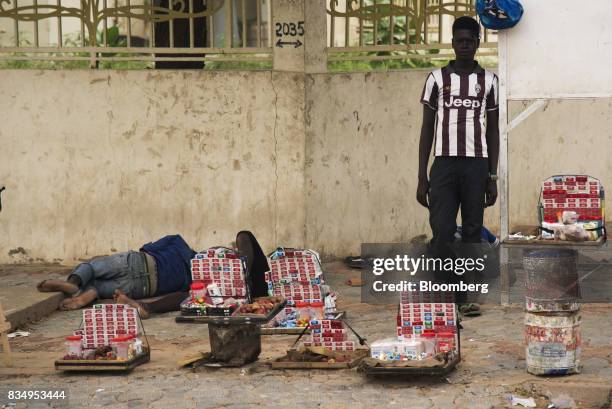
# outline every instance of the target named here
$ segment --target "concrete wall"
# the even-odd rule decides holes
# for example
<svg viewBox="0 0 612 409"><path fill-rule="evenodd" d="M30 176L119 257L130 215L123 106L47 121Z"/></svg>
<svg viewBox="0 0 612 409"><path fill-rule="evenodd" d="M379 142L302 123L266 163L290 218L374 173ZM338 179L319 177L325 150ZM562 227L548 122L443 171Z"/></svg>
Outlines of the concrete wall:
<svg viewBox="0 0 612 409"><path fill-rule="evenodd" d="M430 234L427 211L415 201L418 161L418 141L423 107L418 102L427 71L392 71L375 73L321 74L308 77L306 104L306 194L307 240L309 245L327 255L358 254L361 242L392 242L403 241L420 234ZM612 136L612 99L551 101L546 108L535 113L510 134L510 226L538 224L536 208L541 180L554 174L567 173L586 173L601 179L604 186L612 186L612 163L610 159ZM499 230L499 205L485 211L485 225L495 231ZM512 118L524 104L517 102L510 105ZM608 203L608 214L612 208Z"/></svg>
<svg viewBox="0 0 612 409"><path fill-rule="evenodd" d="M1 144L0 185L6 185L3 210L0 214L0 262L56 260L68 264L82 258L134 248L167 234L180 233L196 249L232 242L238 229L253 229L264 243L284 243L300 245L304 242L304 208L303 77L292 74L259 72L42 71L2 71L0 84Z"/></svg>
<svg viewBox="0 0 612 409"><path fill-rule="evenodd" d="M307 80L306 115L307 160L306 165L306 210L308 222L306 226L308 243L325 254L344 254L357 252L361 242L390 242L401 241L426 231L428 214L426 210L415 203L418 161L418 143L422 108L419 99L426 73L411 71L392 72L312 75Z"/></svg>
<svg viewBox="0 0 612 409"><path fill-rule="evenodd" d="M195 249L230 243L239 229L254 230L266 252L277 245L310 246L328 257L355 254L362 242L396 242L429 232L426 210L415 202L418 139L422 109L418 100L427 71L394 71L390 72L310 75L272 72L39 71L0 71L0 140L1 144L0 185L7 185L0 221L0 262L57 261L70 265L79 259L134 248L167 234L180 233ZM511 224L535 224L539 181L556 173L587 173L601 178L605 186L612 186L612 161L608 159L612 137L612 100L552 101L511 133L510 152ZM498 206L486 212L486 226L498 229ZM522 104L515 102L510 107L515 114Z"/></svg>
<svg viewBox="0 0 612 409"><path fill-rule="evenodd" d="M509 164L510 180L510 215L512 224L533 224L536 220L536 210L539 187L538 181L556 174L584 173L599 178L610 195L612 185L612 99L587 99L583 100L553 100L518 126L509 136L510 154ZM527 102L512 102L510 106L510 115L514 116L526 106ZM612 214L612 202L608 199L606 203L606 215Z"/></svg>

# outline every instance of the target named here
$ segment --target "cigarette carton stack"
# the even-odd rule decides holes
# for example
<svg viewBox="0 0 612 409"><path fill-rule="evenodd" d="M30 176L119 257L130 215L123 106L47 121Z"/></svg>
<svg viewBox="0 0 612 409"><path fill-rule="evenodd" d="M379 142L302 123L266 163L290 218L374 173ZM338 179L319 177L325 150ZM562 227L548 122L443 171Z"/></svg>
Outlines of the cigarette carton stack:
<svg viewBox="0 0 612 409"><path fill-rule="evenodd" d="M83 339L83 348L90 349L110 345L110 341L119 335L132 335L136 336L139 334L138 321L138 317L136 309L122 304L97 304L93 308L83 310L83 329L75 331L75 335L82 335Z"/></svg>
<svg viewBox="0 0 612 409"><path fill-rule="evenodd" d="M323 291L321 285L296 282L288 283L277 283L271 282L270 296L280 296L287 299L287 305L284 310L284 314L281 314L275 322L279 326L290 327L305 326L312 316L313 309L318 307L318 313L314 312L314 315L323 317Z"/></svg>
<svg viewBox="0 0 612 409"><path fill-rule="evenodd" d="M605 223L605 195L603 187L598 179L584 175L563 175L554 176L543 181L540 197L539 216L541 225L545 228L548 223L562 223L561 216L564 211L577 213L578 218L578 224L589 230L598 229L590 239L595 241L601 234L601 228ZM545 231L542 238L546 238Z"/></svg>
<svg viewBox="0 0 612 409"><path fill-rule="evenodd" d="M402 292L400 302L397 319L397 337L378 340L371 344L371 356L376 359L388 361L422 360L438 354L457 355L459 343L456 319L456 309L453 293L433 292Z"/></svg>
<svg viewBox="0 0 612 409"><path fill-rule="evenodd" d="M450 333L456 334L457 330L455 319L456 315L456 307L451 293L433 292L402 292L397 325L398 340L411 339L427 334Z"/></svg>
<svg viewBox="0 0 612 409"><path fill-rule="evenodd" d="M297 283L274 283L271 288L271 295L276 296L281 296L289 300L293 305L297 302L304 302L308 303L317 302L321 302L322 298L322 293L321 286L317 284Z"/></svg>
<svg viewBox="0 0 612 409"><path fill-rule="evenodd" d="M243 261L233 250L221 247L211 248L204 252L196 254L191 261L191 273L193 282L202 282L212 295L221 297L224 299L233 298L240 301L247 298L247 287L245 277L245 266Z"/></svg>
<svg viewBox="0 0 612 409"><path fill-rule="evenodd" d="M324 319L322 320L314 320L310 321L310 325L311 333L308 339L303 342L304 347L322 347L326 349L337 351L355 351L355 342L348 339L348 331L341 320L332 320Z"/></svg>
<svg viewBox="0 0 612 409"><path fill-rule="evenodd" d="M281 283L291 283L296 282L301 283L318 284L322 284L322 271L318 256L310 250L289 250L279 249L270 256L269 263L270 271L266 273L266 279L268 282Z"/></svg>
<svg viewBox="0 0 612 409"><path fill-rule="evenodd" d="M279 248L267 257L270 270L266 274L270 296L281 296L287 299L287 306L281 315L269 325L273 326L288 327L304 326L315 317L323 318L324 312L335 311L335 304L332 298L327 296L325 289L321 264L318 254L312 250L300 249Z"/></svg>

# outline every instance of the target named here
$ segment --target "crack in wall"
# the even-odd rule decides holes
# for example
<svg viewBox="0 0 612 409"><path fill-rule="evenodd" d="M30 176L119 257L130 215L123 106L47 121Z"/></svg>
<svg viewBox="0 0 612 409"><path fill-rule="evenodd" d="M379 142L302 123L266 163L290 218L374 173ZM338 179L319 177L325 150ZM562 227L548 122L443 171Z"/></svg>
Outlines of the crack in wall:
<svg viewBox="0 0 612 409"><path fill-rule="evenodd" d="M273 242L278 245L277 235L278 227L278 198L277 194L278 190L278 182L279 178L278 171L278 141L276 132L277 128L278 118L278 93L275 87L273 78L274 72L271 70L270 75L271 87L273 91L275 96L274 105L274 123L273 127L274 149L274 169L275 177L273 194L274 198L274 221Z"/></svg>

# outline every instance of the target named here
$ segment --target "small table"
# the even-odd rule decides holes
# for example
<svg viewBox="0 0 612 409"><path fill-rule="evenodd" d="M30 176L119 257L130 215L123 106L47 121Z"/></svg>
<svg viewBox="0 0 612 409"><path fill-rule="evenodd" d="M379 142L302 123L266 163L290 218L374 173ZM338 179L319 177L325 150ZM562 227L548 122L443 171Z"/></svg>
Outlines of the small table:
<svg viewBox="0 0 612 409"><path fill-rule="evenodd" d="M539 237L529 240L513 240L506 237L501 242L500 272L501 296L501 301L502 305L508 305L510 296L510 269L508 253L509 249L513 248L520 249L544 249L542 250L564 249L577 251L580 250L591 250L596 251L607 246L607 241L605 236L604 236L595 241L585 241L581 242L575 241L546 240Z"/></svg>
<svg viewBox="0 0 612 409"><path fill-rule="evenodd" d="M211 345L211 357L206 360L214 366L240 366L257 360L261 350L261 325L268 322L285 308L287 301L280 303L265 316L256 315L250 316L245 315L239 316L177 316L175 322L183 324L208 324L209 337Z"/></svg>

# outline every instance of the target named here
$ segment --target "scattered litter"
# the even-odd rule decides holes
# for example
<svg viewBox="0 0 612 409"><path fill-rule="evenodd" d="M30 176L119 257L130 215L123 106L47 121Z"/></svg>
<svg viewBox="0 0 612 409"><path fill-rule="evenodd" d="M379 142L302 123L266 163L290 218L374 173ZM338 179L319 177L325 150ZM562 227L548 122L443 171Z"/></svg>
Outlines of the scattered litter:
<svg viewBox="0 0 612 409"><path fill-rule="evenodd" d="M365 285L364 281L360 278L349 278L345 283L346 285L354 287L360 287Z"/></svg>
<svg viewBox="0 0 612 409"><path fill-rule="evenodd" d="M519 405L524 407L535 408L536 406L535 400L531 397L527 398L522 397L513 395L510 395L509 398L511 401L512 406L517 406Z"/></svg>
<svg viewBox="0 0 612 409"><path fill-rule="evenodd" d="M103 388L98 388L100 389L96 389L96 393L102 392L106 390Z"/></svg>
<svg viewBox="0 0 612 409"><path fill-rule="evenodd" d="M26 337L30 335L30 332L24 331L16 331L12 333L7 334L8 338Z"/></svg>
<svg viewBox="0 0 612 409"><path fill-rule="evenodd" d="M473 342L476 340L472 338L471 339L470 337L469 342Z"/></svg>
<svg viewBox="0 0 612 409"><path fill-rule="evenodd" d="M510 234L508 237L509 240L532 240L536 238L536 236L534 235L525 235L521 232L517 232L517 233Z"/></svg>
<svg viewBox="0 0 612 409"><path fill-rule="evenodd" d="M550 407L558 409L568 409L575 408L576 404L574 400L569 396L564 394L561 395L553 398L552 397Z"/></svg>

